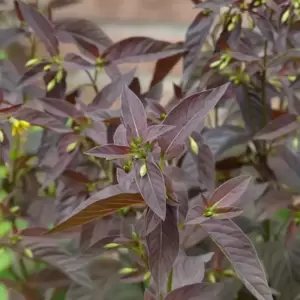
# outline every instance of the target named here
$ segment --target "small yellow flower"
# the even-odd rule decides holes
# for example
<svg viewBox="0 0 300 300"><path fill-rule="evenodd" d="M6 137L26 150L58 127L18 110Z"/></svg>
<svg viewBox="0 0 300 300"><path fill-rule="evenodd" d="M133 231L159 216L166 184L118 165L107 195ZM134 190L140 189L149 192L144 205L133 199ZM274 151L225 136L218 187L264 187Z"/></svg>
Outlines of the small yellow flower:
<svg viewBox="0 0 300 300"><path fill-rule="evenodd" d="M10 121L12 125L12 136L21 135L25 131L27 131L30 126L30 123L26 121L22 120L18 120L14 118L10 118Z"/></svg>

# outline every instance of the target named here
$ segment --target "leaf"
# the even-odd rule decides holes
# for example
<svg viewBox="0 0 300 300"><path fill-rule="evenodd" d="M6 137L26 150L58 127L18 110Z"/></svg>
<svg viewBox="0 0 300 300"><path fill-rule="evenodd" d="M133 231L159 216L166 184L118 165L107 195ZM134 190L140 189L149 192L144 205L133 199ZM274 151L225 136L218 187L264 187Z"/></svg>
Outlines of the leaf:
<svg viewBox="0 0 300 300"><path fill-rule="evenodd" d="M100 48L101 51L112 45L112 41L100 27L92 22L88 20L77 18L69 18L54 22L56 31L57 29L59 39L64 42L68 43L74 41L80 46L86 46L82 45L82 41L84 41Z"/></svg>
<svg viewBox="0 0 300 300"><path fill-rule="evenodd" d="M147 128L147 136L146 141L148 141L150 142L156 139L160 136L166 133L175 128L175 126L163 125L153 125Z"/></svg>
<svg viewBox="0 0 300 300"><path fill-rule="evenodd" d="M197 173L197 180L201 185L201 187L205 188L210 194L214 190L215 182L215 163L214 158L210 149L208 145L204 143L201 135L193 131L191 137L196 141L199 153L194 153L190 148L190 151L185 157L182 164L182 167L186 173L196 175Z"/></svg>
<svg viewBox="0 0 300 300"><path fill-rule="evenodd" d="M268 95L266 95L266 103L262 102L262 97L256 92L258 91L245 86L239 86L236 91L236 99L239 104L241 111L246 127L251 134L255 134L263 128L264 128L270 118L271 110L270 108ZM259 86L258 89L262 91L262 87Z"/></svg>
<svg viewBox="0 0 300 300"><path fill-rule="evenodd" d="M156 60L161 59L179 54L184 52L184 49L181 44L174 44L167 42L145 37L131 37L126 39L125 39L118 42L109 47L102 55L102 58L106 64L112 63L129 63L143 61Z"/></svg>
<svg viewBox="0 0 300 300"><path fill-rule="evenodd" d="M208 202L209 206L213 206L217 208L223 208L232 206L234 203L240 199L242 195L246 190L251 180L251 176L243 175L242 175L229 180L224 183L216 189L210 198Z"/></svg>
<svg viewBox="0 0 300 300"><path fill-rule="evenodd" d="M166 190L164 178L160 170L154 163L147 161L146 166L147 171L144 177L140 177L140 170L142 166L142 162L136 162L134 166L135 170L135 178L137 186L146 203L154 213L158 216L163 220L165 219L166 215Z"/></svg>
<svg viewBox="0 0 300 300"><path fill-rule="evenodd" d="M151 293L147 288L144 293L144 300L157 300L156 296Z"/></svg>
<svg viewBox="0 0 300 300"><path fill-rule="evenodd" d="M44 68L47 64L46 62L42 62L38 64L27 70L26 71L19 80L17 84L19 89L20 88L21 88L29 85L41 79L42 76L41 73L44 73Z"/></svg>
<svg viewBox="0 0 300 300"><path fill-rule="evenodd" d="M126 86L124 84L121 97L121 113L125 128L127 126L130 128L131 132L135 138L140 137L144 139L146 134L147 126L147 118L145 110L143 105L139 98Z"/></svg>
<svg viewBox="0 0 300 300"><path fill-rule="evenodd" d="M246 144L250 138L249 134L245 130L245 129L237 126L229 125L224 125L220 127L204 129L203 134L202 134L205 141L210 148L215 158L220 158L229 150L233 147L239 145Z"/></svg>
<svg viewBox="0 0 300 300"><path fill-rule="evenodd" d="M187 256L182 249L180 250L177 258L174 264L173 269L172 286L172 290L174 290L184 286L187 286L193 284L200 283L203 281L205 272L205 264L211 260L213 253L208 253L203 255L193 256Z"/></svg>
<svg viewBox="0 0 300 300"><path fill-rule="evenodd" d="M300 123L297 119L297 115L288 113L286 113L268 123L267 126L257 133L254 138L257 139L262 140L266 140L270 141L281 137L290 133L294 131L298 128L300 127Z"/></svg>
<svg viewBox="0 0 300 300"><path fill-rule="evenodd" d="M31 6L22 2L24 1L17 0L20 10L24 18L29 25L44 44L49 53L53 56L57 55L59 53L58 42L55 30L53 26L41 13Z"/></svg>
<svg viewBox="0 0 300 300"><path fill-rule="evenodd" d="M82 70L88 70L92 68L94 68L94 64L88 61L79 55L72 53L67 53L64 58L64 64L66 68L70 67L70 70L72 67L72 70L78 68Z"/></svg>
<svg viewBox="0 0 300 300"><path fill-rule="evenodd" d="M181 287L181 288L174 290L167 295L164 300L180 300L184 299L186 300L209 299L213 300L220 299L217 297L223 288L223 284L219 283L218 284L204 283L196 283L198 284L193 284Z"/></svg>
<svg viewBox="0 0 300 300"><path fill-rule="evenodd" d="M62 231L71 229L80 225L86 224L92 221L111 214L122 208L128 207L130 206L144 204L144 201L141 195L137 193L123 193L118 185L113 185L115 186L110 186L97 193L79 205L74 211L71 216L66 219L62 222L49 231L48 234Z"/></svg>
<svg viewBox="0 0 300 300"><path fill-rule="evenodd" d="M176 219L170 207L167 210L166 217L164 221L161 220L158 226L150 233L146 237L146 244L148 252L148 257L151 273L156 284L158 288L158 293L162 290L178 254L179 248L179 236Z"/></svg>
<svg viewBox="0 0 300 300"><path fill-rule="evenodd" d="M20 28L16 27L14 27L10 28L0 29L0 48L5 48L9 46L13 43L23 34L24 34L24 30Z"/></svg>
<svg viewBox="0 0 300 300"><path fill-rule="evenodd" d="M111 159L125 158L129 156L130 154L130 147L118 145L110 144L105 145L96 147L95 147L85 153L85 154L97 157L99 157Z"/></svg>
<svg viewBox="0 0 300 300"><path fill-rule="evenodd" d="M295 173L300 179L300 160L298 157L298 156L285 146L279 146L277 149L277 150L280 155L280 156Z"/></svg>
<svg viewBox="0 0 300 300"><path fill-rule="evenodd" d="M182 53L179 53L179 54L161 59L157 61L155 67L152 79L150 85L149 89L150 89L162 81L169 73L175 66L179 61L182 56Z"/></svg>
<svg viewBox="0 0 300 300"><path fill-rule="evenodd" d="M273 299L271 291L268 285L267 279L262 265L258 257L255 249L251 241L241 230L237 225L230 220L222 219L224 220L215 220L208 220L202 223L201 226L218 246L231 263L233 268L244 284L247 289L259 300L271 300Z"/></svg>
<svg viewBox="0 0 300 300"><path fill-rule="evenodd" d="M89 261L77 255L72 255L61 246L57 239L47 237L43 236L34 237L28 236L23 236L21 244L25 249L28 248L32 251L34 257L41 261L46 263L60 270L65 274L71 279L78 284L84 286L88 288L92 288L93 284L87 272L86 268Z"/></svg>
<svg viewBox="0 0 300 300"><path fill-rule="evenodd" d="M214 14L205 15L202 10L196 17L191 24L188 29L186 33L185 40L185 47L187 48L187 52L184 56L183 66L184 74L183 73L184 86L185 86L192 72L194 71L196 66L195 62L201 54L200 50L207 39L212 25L214 20Z"/></svg>
<svg viewBox="0 0 300 300"><path fill-rule="evenodd" d="M163 123L165 125L173 125L177 127L164 135L159 139L159 144L163 152L167 154L173 150L181 144L183 144L185 140L192 132L204 119L212 108L213 108L222 97L225 93L229 85L228 83L217 88L210 90L194 94L185 98L170 111L167 115Z"/></svg>
<svg viewBox="0 0 300 300"><path fill-rule="evenodd" d="M93 109L105 109L110 107L114 102L121 94L122 93L123 85L129 85L129 83L133 81L134 74L136 70L134 69L126 73L122 74L117 77L110 83L103 88L96 96L93 100L91 105L88 108L88 110Z"/></svg>
<svg viewBox="0 0 300 300"><path fill-rule="evenodd" d="M14 114L14 116L19 119L24 120L28 122L32 125L41 126L59 133L68 133L74 131L70 128L69 128L63 123L58 119L55 118L51 115L45 112L44 112L27 107L23 107Z"/></svg>

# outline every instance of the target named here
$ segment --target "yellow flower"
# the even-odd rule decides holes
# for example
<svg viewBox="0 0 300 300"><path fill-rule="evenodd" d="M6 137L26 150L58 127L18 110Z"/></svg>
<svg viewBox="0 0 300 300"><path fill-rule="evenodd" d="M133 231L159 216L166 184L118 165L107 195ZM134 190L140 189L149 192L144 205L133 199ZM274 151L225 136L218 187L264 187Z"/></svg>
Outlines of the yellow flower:
<svg viewBox="0 0 300 300"><path fill-rule="evenodd" d="M12 123L12 136L20 135L25 131L27 131L30 126L30 123L26 121L22 120L18 120L14 118L10 118L10 122Z"/></svg>

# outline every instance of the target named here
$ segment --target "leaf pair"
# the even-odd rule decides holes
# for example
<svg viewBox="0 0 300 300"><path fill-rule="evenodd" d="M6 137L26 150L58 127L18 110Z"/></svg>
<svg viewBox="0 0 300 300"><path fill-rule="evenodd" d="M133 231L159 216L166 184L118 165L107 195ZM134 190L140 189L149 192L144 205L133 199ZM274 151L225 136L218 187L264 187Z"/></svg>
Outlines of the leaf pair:
<svg viewBox="0 0 300 300"><path fill-rule="evenodd" d="M246 190L250 182L251 177L242 175L242 176L236 177L226 182L216 189L209 199L210 200L205 201L204 205L197 205L191 208L188 213L186 219L186 224L198 224L203 222L209 218L227 219L238 215L242 213L241 209L231 206L234 204L240 199L242 195Z"/></svg>

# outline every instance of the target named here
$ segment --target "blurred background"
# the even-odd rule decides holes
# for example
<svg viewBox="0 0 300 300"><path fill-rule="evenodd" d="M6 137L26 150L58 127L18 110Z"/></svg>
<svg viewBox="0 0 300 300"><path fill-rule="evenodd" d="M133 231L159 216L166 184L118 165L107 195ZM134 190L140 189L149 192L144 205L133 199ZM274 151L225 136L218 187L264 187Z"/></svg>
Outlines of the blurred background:
<svg viewBox="0 0 300 300"><path fill-rule="evenodd" d="M82 0L77 4L60 9L55 12L54 18L57 19L73 17L81 18L85 18L96 23L111 37L114 42L131 36L146 36L158 39L176 42L184 39L185 33L189 25L199 10L193 8L193 3L189 0L88 0ZM164 84L163 100L167 100L172 96L173 90L173 82L179 83L182 65L181 60L167 78ZM143 63L138 65L137 73L141 81L142 88L149 84L152 74L154 63ZM83 73L77 76L74 83L78 80L82 82L82 76L86 75ZM127 65L122 67L124 71L134 66ZM66 51L69 52L68 46L64 45ZM104 77L98 80L106 81Z"/></svg>

